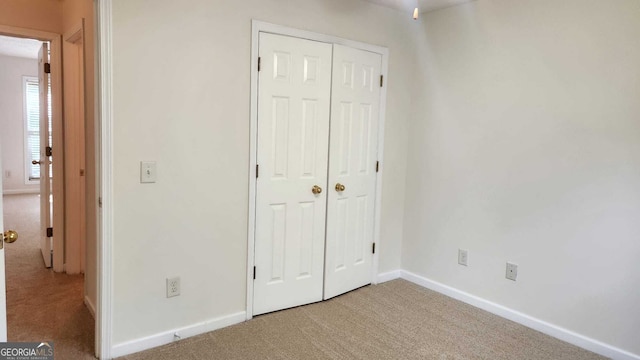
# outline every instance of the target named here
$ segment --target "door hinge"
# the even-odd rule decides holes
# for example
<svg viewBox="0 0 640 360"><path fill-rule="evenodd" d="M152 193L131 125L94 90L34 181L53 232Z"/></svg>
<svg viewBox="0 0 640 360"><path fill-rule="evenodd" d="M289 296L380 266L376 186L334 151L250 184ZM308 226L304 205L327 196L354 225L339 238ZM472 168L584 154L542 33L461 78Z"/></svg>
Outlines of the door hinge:
<svg viewBox="0 0 640 360"><path fill-rule="evenodd" d="M52 156L52 147L48 146L46 148L46 156Z"/></svg>
<svg viewBox="0 0 640 360"><path fill-rule="evenodd" d="M256 266L254 266L253 269L253 278L255 281L256 277Z"/></svg>
<svg viewBox="0 0 640 360"><path fill-rule="evenodd" d="M48 74L52 73L51 72L51 68L50 63L44 63L44 72Z"/></svg>
<svg viewBox="0 0 640 360"><path fill-rule="evenodd" d="M258 69L257 69L259 73L261 70L261 57L258 57Z"/></svg>
<svg viewBox="0 0 640 360"><path fill-rule="evenodd" d="M256 164L256 178L260 177L259 176L259 166L260 165Z"/></svg>
<svg viewBox="0 0 640 360"><path fill-rule="evenodd" d="M50 227L46 229L46 236L49 237L53 237L53 229L54 228Z"/></svg>
<svg viewBox="0 0 640 360"><path fill-rule="evenodd" d="M379 161L376 161L376 173L380 172L379 171Z"/></svg>
<svg viewBox="0 0 640 360"><path fill-rule="evenodd" d="M372 253L375 254L376 243L373 243L372 246Z"/></svg>
<svg viewBox="0 0 640 360"><path fill-rule="evenodd" d="M384 80L383 75L380 75L380 87L383 87Z"/></svg>
<svg viewBox="0 0 640 360"><path fill-rule="evenodd" d="M102 205L102 198L100 197L98 197L98 205L101 209Z"/></svg>

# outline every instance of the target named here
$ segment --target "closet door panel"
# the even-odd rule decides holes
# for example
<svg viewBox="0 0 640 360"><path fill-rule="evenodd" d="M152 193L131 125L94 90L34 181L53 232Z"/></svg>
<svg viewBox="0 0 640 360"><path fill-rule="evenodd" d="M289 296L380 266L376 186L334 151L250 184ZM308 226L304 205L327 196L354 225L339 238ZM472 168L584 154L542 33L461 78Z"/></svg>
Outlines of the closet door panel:
<svg viewBox="0 0 640 360"><path fill-rule="evenodd" d="M332 45L291 37L261 33L259 39L259 50L261 62L258 89L258 130L257 163L259 167L256 195L255 258L256 271L253 310L256 315L322 300L325 239L329 123Z"/></svg>
<svg viewBox="0 0 640 360"><path fill-rule="evenodd" d="M377 147L380 99L380 88L378 80L380 78L382 57L378 54L334 44L333 63L329 159L325 269L324 299L328 299L370 283L372 276L373 242L375 202Z"/></svg>

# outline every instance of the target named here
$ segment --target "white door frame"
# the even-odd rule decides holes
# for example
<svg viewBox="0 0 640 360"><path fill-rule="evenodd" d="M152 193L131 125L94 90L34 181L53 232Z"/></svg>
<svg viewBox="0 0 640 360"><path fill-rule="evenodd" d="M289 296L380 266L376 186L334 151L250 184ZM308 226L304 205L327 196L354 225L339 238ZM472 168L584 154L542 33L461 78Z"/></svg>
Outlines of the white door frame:
<svg viewBox="0 0 640 360"><path fill-rule="evenodd" d="M52 183L54 201L53 208L53 226L55 233L53 240L53 262L52 267L55 272L64 272L64 244L65 226L64 203L64 158L63 135L63 106L62 77L62 39L60 34L55 33L12 26L0 25L0 35L27 38L50 42L50 52L52 111L53 171L56 175Z"/></svg>
<svg viewBox="0 0 640 360"><path fill-rule="evenodd" d="M97 41L96 46L95 67L97 72L95 90L96 98L95 115L97 120L96 133L97 144L96 149L96 178L98 182L97 186L99 197L97 247L97 294L95 334L96 346L96 355L101 359L112 359L113 290L112 260L113 246L113 154L112 129L113 128L112 79L112 63L113 59L112 46L112 0L95 0Z"/></svg>
<svg viewBox="0 0 640 360"><path fill-rule="evenodd" d="M388 71L388 48L368 44L336 37L287 27L256 20L252 20L251 67L251 97L250 120L250 150L249 173L249 200L247 254L247 273L246 320L253 318L253 274L255 249L256 191L257 137L258 103L258 75L259 33L263 32L294 37L333 44L337 44L381 54L382 58L381 74L386 78ZM378 159L380 166L376 181L374 241L377 249L380 249L380 229L382 181L384 145L384 126L385 120L387 87L383 86L381 90L380 113L378 139ZM373 284L377 284L377 278L379 258L379 251L375 252L373 259L371 279Z"/></svg>

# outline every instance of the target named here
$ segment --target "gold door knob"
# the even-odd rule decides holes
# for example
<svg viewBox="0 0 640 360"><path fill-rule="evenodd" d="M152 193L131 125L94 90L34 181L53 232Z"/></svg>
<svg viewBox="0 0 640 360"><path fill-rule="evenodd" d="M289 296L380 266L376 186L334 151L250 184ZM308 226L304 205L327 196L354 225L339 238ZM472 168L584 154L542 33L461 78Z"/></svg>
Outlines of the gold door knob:
<svg viewBox="0 0 640 360"><path fill-rule="evenodd" d="M4 232L4 242L8 243L12 243L18 240L18 234L17 232L12 230L7 230L9 231Z"/></svg>
<svg viewBox="0 0 640 360"><path fill-rule="evenodd" d="M317 185L314 185L312 189L313 194L317 195L321 193L322 193L322 188Z"/></svg>
<svg viewBox="0 0 640 360"><path fill-rule="evenodd" d="M335 190L339 192L341 192L345 190L345 185L338 183L335 186Z"/></svg>
<svg viewBox="0 0 640 360"><path fill-rule="evenodd" d="M32 160L32 162L30 162L34 165L38 165L41 164L41 161Z"/></svg>

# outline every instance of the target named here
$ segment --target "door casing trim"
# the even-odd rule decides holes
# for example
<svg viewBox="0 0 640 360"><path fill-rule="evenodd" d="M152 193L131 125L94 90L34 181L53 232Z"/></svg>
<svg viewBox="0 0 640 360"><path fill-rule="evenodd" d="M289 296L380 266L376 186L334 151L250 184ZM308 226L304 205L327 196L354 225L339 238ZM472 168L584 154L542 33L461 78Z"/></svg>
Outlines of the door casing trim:
<svg viewBox="0 0 640 360"><path fill-rule="evenodd" d="M262 32L288 36L333 44L337 44L381 54L382 58L381 74L387 79L389 52L388 48L342 38L288 27L252 19L251 60L250 141L249 178L249 203L247 245L247 270L246 279L247 283L246 308L246 319L250 320L253 316L253 268L255 264L255 232L256 210L256 186L257 182L255 174L257 162L258 95L258 76L259 34ZM380 108L377 155L380 166L376 181L374 228L374 240L377 250L373 257L371 280L372 284L378 284L378 276L380 245L380 228L381 210L382 176L384 169L384 163L382 158L384 153L384 129L386 109L387 86L382 86L380 96Z"/></svg>
<svg viewBox="0 0 640 360"><path fill-rule="evenodd" d="M98 207L97 266L98 280L97 284L96 348L96 355L101 359L111 359L113 351L113 275L113 235L114 229L113 216L114 212L113 203L113 110L113 62L112 39L112 0L97 0L95 9L97 21L96 48L97 53L95 58L96 72L96 104L95 108L97 149L96 158L96 174L99 203Z"/></svg>

